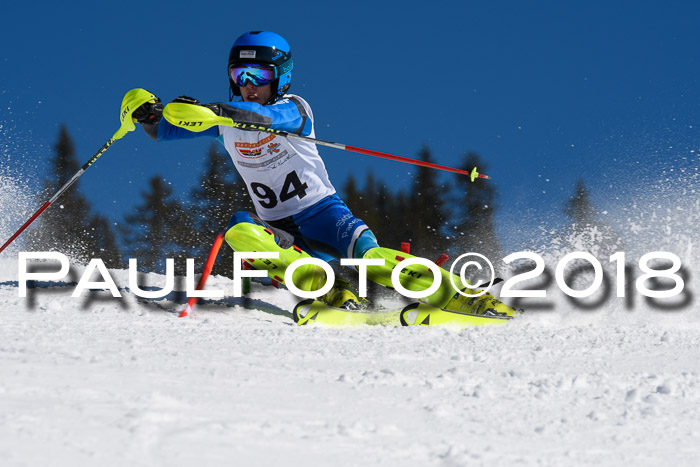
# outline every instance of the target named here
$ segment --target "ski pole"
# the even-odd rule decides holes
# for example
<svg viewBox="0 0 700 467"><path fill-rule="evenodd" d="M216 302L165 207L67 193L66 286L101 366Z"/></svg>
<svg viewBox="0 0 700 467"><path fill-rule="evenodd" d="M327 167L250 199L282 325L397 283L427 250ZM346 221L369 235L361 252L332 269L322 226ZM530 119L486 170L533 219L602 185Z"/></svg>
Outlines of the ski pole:
<svg viewBox="0 0 700 467"><path fill-rule="evenodd" d="M135 129L134 120L132 116L133 111L145 103L151 101L155 102L156 97L149 92L143 89L133 89L126 94L122 102L120 117L121 121L121 126L117 131L81 168L68 182L64 185L27 220L0 248L0 253L8 246L37 218L69 188L110 146L116 141Z"/></svg>
<svg viewBox="0 0 700 467"><path fill-rule="evenodd" d="M320 145L372 156L455 173L469 176L472 182L477 178L490 179L488 175L480 174L475 166L471 171L458 169L423 161L343 144L331 142L256 125L236 122L229 118L216 115L212 110L204 106L180 102L171 102L164 107L163 114L164 118L171 124L196 132L201 132L218 125L227 126L247 130L261 131L296 140L309 142Z"/></svg>

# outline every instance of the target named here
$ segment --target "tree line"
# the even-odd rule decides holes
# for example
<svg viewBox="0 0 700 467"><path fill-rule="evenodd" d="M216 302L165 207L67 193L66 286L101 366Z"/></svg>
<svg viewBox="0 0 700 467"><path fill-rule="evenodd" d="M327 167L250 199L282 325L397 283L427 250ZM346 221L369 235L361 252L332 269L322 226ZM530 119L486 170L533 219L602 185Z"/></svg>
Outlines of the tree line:
<svg viewBox="0 0 700 467"><path fill-rule="evenodd" d="M123 221L113 225L102 215L96 214L77 183L64 193L57 203L43 214L39 226L26 233L27 248L35 250L53 250L68 254L77 262L86 262L93 258L100 258L111 268L125 268L129 258L137 258L140 271L165 272L165 258L175 258L176 273L185 274L185 258L195 258L196 270L200 270L217 233L224 231L231 215L240 210L253 211L253 205L246 188L228 156L214 143L208 148L206 162L198 183L184 199L177 198L172 188L162 176L157 175L148 180L148 188L141 193L141 201ZM469 251L482 253L488 257L501 257L501 247L495 231L494 217L497 207L497 192L494 183L478 179L473 183L466 176L446 175L429 168L417 167L411 180L403 189L393 190L370 172L361 182L351 173L339 192L352 211L373 230L382 246L399 249L402 242L411 242L411 253L435 260L441 255ZM50 169L44 185L44 195L55 193L80 169L75 153L74 145L66 127L61 126ZM564 210L579 227L594 222L595 212L582 181ZM231 249L224 246L220 251L213 273L231 276L233 256ZM458 168L469 170L475 166L487 174L488 166L477 154L469 152L462 157ZM430 149L424 146L417 155L420 160L434 162Z"/></svg>

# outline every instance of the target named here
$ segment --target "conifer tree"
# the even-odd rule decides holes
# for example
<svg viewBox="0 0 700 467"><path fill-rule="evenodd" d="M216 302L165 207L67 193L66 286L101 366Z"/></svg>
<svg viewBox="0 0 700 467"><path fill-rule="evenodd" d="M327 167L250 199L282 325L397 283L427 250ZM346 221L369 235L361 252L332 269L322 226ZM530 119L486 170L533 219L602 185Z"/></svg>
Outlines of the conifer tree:
<svg viewBox="0 0 700 467"><path fill-rule="evenodd" d="M353 175L349 176L344 187L344 199L354 215L362 219L374 233L381 244L394 248L399 248L400 241L408 241L411 228L406 228L403 206L397 207L397 199L405 202L405 196L399 196L388 189L386 185L382 182L377 183L373 175L368 173L364 188L360 189L357 184Z"/></svg>
<svg viewBox="0 0 700 467"><path fill-rule="evenodd" d="M105 218L91 215L91 205L80 192L79 181L76 181L42 216L39 226L28 235L30 248L35 249L59 251L72 257L74 261L85 263L93 258L102 258L108 267L119 267L121 253L114 240L114 233ZM69 181L81 167L76 159L74 143L65 125L61 125L55 149L55 156L52 161L49 176L45 182L42 197L55 193Z"/></svg>
<svg viewBox="0 0 700 467"><path fill-rule="evenodd" d="M400 248L401 243L406 242L411 243L413 248L412 253L418 254L420 250L416 250L417 244L413 243L415 239L414 234L416 227L416 214L411 205L411 195L406 193L402 190L392 193L390 198L388 198L385 207L385 216L381 224L382 240L382 244L388 247L396 249Z"/></svg>
<svg viewBox="0 0 700 467"><path fill-rule="evenodd" d="M587 250L597 256L605 256L624 249L622 240L612 227L600 219L596 213L596 209L592 202L588 191L583 180L578 179L573 196L567 201L564 207L564 213L573 223L563 232L563 241L578 250Z"/></svg>
<svg viewBox="0 0 700 467"><path fill-rule="evenodd" d="M378 225L376 228L377 220L373 199L374 183L373 175L369 174L363 189L361 189L358 186L352 173L347 179L344 189L344 195L343 199L353 214L361 219L373 230L376 235L379 235Z"/></svg>
<svg viewBox="0 0 700 467"><path fill-rule="evenodd" d="M150 272L165 272L165 258L171 258L175 260L175 268L176 274L185 274L186 258L192 258L197 245L194 239L192 216L188 213L182 203L173 196L173 190L164 178L155 175L149 181L149 191L142 193L143 203L135 209L135 213L125 216L125 226L120 227L130 257L138 260L139 270L144 270Z"/></svg>
<svg viewBox="0 0 700 467"><path fill-rule="evenodd" d="M382 183L377 184L371 171L367 176L364 189L358 193L357 199L352 201L353 204L348 204L352 212L363 220L371 228L376 228L375 234L381 234L383 225L381 225L386 223L385 217L385 213L381 211L381 206L386 202L382 198L384 195Z"/></svg>
<svg viewBox="0 0 700 467"><path fill-rule="evenodd" d="M353 174L350 174L347 178L343 188L344 196L343 198L348 206L355 215L362 217L364 214L361 204L362 204L362 195Z"/></svg>
<svg viewBox="0 0 700 467"><path fill-rule="evenodd" d="M382 240L387 242L385 245L398 247L400 241L400 234L397 234L397 227L400 221L399 216L395 215L394 210L395 196L387 187L384 183L380 183L376 190L376 194L371 211L370 221L372 222L371 227L377 229L376 233Z"/></svg>
<svg viewBox="0 0 700 467"><path fill-rule="evenodd" d="M114 231L110 225L108 219L100 215L95 215L90 218L88 225L88 231L94 240L96 249L90 257L102 259L106 266L110 268L123 268L125 265L122 260L120 248L118 246Z"/></svg>
<svg viewBox="0 0 700 467"><path fill-rule="evenodd" d="M569 217L572 222L580 227L590 226L595 220L595 209L593 206L583 180L579 179L577 182L574 195L568 200L564 208L564 213Z"/></svg>
<svg viewBox="0 0 700 467"><path fill-rule="evenodd" d="M449 190L448 185L440 180L438 171L425 167L418 167L409 195L409 206L397 206L396 210L405 218L400 221L410 228L410 237L408 241L411 241L416 254L432 259L443 253L448 245L444 231L449 217L449 211L446 206L446 196ZM419 154L419 159L425 162L434 162L428 147L423 147Z"/></svg>
<svg viewBox="0 0 700 467"><path fill-rule="evenodd" d="M458 247L460 253L477 252L494 261L502 256L502 249L495 230L495 221L494 217L496 210L495 202L497 195L494 182L477 179L473 182L466 176L457 176L457 198L454 204L459 208L453 229L454 244ZM475 167L484 172L488 172L488 166L477 154L469 152L463 157L463 162L459 168L463 170L470 170Z"/></svg>
<svg viewBox="0 0 700 467"><path fill-rule="evenodd" d="M413 253L430 258L437 258L449 246L450 242L446 235L449 212L447 206L449 186L440 180L439 175L434 169L419 167L407 193L402 190L392 191L381 181L376 181L372 173L368 174L364 189L359 189L354 177L350 176L344 188L345 198L353 213L364 220L376 235L381 245L397 249L403 241L411 243ZM428 147L423 147L418 157L424 161L433 162Z"/></svg>
<svg viewBox="0 0 700 467"><path fill-rule="evenodd" d="M195 228L194 239L197 244L195 270L201 271L212 243L217 234L225 231L232 215L239 211L254 211L254 207L244 183L238 174L229 157L218 150L218 143L213 143L210 147L207 154L207 162L198 187L191 191L190 210L193 214ZM233 251L225 245L220 250L212 273L225 275L231 278L233 273Z"/></svg>

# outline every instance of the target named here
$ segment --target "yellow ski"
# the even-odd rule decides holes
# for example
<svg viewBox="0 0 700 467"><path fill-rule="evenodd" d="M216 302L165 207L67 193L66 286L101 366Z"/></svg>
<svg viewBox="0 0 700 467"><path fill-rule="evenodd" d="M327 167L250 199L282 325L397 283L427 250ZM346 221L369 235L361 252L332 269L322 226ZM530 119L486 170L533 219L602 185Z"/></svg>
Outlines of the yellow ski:
<svg viewBox="0 0 700 467"><path fill-rule="evenodd" d="M420 303L415 303L406 307L401 311L400 318L402 326L437 326L444 325L461 328L466 327L486 325L497 325L504 324L513 318L513 315L502 314L496 315L483 314L481 315L447 310Z"/></svg>
<svg viewBox="0 0 700 467"><path fill-rule="evenodd" d="M387 311L376 311L372 312L365 310L360 311L335 308L317 300L307 299L297 304L293 311L293 319L299 326L315 323L330 326L349 326L365 324L368 325L379 325L400 326L399 315L402 312L397 310Z"/></svg>
<svg viewBox="0 0 700 467"><path fill-rule="evenodd" d="M503 325L513 318L513 315L500 314L496 315L486 314L481 315L445 310L420 303L416 303L406 306L401 311L393 310L372 311L364 310L350 310L332 307L322 302L310 298L297 304L292 312L294 321L299 325L316 324L330 326L380 325L389 326L446 326L460 328L487 325Z"/></svg>

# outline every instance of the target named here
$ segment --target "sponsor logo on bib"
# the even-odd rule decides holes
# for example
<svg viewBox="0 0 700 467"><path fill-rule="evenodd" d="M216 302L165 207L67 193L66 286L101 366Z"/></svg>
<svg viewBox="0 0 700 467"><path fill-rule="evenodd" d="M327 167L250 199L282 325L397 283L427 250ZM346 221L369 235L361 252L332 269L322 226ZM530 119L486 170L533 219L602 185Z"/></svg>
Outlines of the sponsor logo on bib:
<svg viewBox="0 0 700 467"><path fill-rule="evenodd" d="M263 147L272 142L276 136L274 135L270 135L265 138L255 143L235 142L235 150L244 158L252 159L261 157L266 154L271 154L270 148L274 147L272 143L267 149Z"/></svg>

